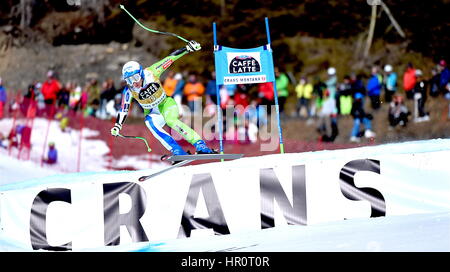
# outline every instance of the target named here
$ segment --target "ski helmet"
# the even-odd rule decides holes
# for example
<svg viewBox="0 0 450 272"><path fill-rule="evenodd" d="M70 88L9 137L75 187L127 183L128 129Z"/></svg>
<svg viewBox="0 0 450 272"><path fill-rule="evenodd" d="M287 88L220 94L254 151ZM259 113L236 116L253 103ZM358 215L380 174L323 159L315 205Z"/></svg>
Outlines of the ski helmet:
<svg viewBox="0 0 450 272"><path fill-rule="evenodd" d="M336 74L336 69L333 67L329 67L327 71L328 75L332 76Z"/></svg>
<svg viewBox="0 0 450 272"><path fill-rule="evenodd" d="M393 68L390 64L386 64L384 67L384 71L387 73L392 72Z"/></svg>
<svg viewBox="0 0 450 272"><path fill-rule="evenodd" d="M138 62L134 61L130 61L126 63L125 63L122 70L122 74L123 78L129 86L132 86L134 82L137 82L143 78L143 71L142 67Z"/></svg>

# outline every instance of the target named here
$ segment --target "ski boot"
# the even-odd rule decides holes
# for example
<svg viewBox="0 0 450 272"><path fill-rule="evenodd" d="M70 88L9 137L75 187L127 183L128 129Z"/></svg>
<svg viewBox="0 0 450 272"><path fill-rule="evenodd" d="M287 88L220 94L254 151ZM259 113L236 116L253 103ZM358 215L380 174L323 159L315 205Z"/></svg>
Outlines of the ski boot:
<svg viewBox="0 0 450 272"><path fill-rule="evenodd" d="M196 154L217 154L218 152L209 148L203 140L198 140L197 142L193 144L196 149Z"/></svg>
<svg viewBox="0 0 450 272"><path fill-rule="evenodd" d="M167 154L163 155L161 158L162 162L163 161L167 160L168 157L175 155L187 155L192 154L188 151L189 152L185 152L181 147L179 148L175 148L170 151L172 153L171 155ZM173 160L172 165L174 165L181 162L182 161L174 161Z"/></svg>

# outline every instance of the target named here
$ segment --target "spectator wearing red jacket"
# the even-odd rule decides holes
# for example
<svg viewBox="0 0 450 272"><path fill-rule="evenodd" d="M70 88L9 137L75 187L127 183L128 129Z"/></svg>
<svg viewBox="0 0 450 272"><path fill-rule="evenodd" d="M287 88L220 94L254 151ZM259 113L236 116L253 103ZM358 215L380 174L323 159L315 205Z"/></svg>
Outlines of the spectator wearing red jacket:
<svg viewBox="0 0 450 272"><path fill-rule="evenodd" d="M406 97L409 99L413 99L414 95L414 91L413 90L417 80L416 77L416 71L412 64L410 63L408 63L407 69L404 74L403 77L403 88L406 94Z"/></svg>
<svg viewBox="0 0 450 272"><path fill-rule="evenodd" d="M60 83L55 77L54 71L50 70L47 73L47 79L42 85L41 92L44 97L45 106L47 115L49 117L53 116L55 112L55 103L57 99L57 95L61 88L61 84Z"/></svg>
<svg viewBox="0 0 450 272"><path fill-rule="evenodd" d="M261 105L267 106L267 114L270 115L271 113L271 107L274 103L274 92L273 83L271 82L266 82L264 83L259 83L258 86L258 95L260 99L261 99L260 104Z"/></svg>
<svg viewBox="0 0 450 272"><path fill-rule="evenodd" d="M246 85L243 85L244 87L240 86L238 86L234 96L235 106L236 106L240 105L241 107L242 108L238 109L240 115L244 114L245 110L249 104L249 99L245 89L244 91L245 86ZM239 110L243 109L242 110L242 111Z"/></svg>

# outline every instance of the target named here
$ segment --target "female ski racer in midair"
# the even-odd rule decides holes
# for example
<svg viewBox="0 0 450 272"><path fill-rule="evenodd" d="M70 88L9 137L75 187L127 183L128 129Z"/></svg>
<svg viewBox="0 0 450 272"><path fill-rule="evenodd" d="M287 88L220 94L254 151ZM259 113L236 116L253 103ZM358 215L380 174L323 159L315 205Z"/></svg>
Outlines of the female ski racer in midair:
<svg viewBox="0 0 450 272"><path fill-rule="evenodd" d="M183 136L183 138L195 147L197 154L208 154L217 153L209 148L197 133L191 128L178 119L179 113L178 107L173 98L167 96L160 81L160 76L172 63L188 53L200 50L201 48L200 44L195 41L190 41L186 46L173 52L168 56L149 67L143 69L141 65L135 61L129 61L123 66L122 75L127 84L122 94L122 101L121 108L118 114L116 122L111 131L112 136L118 136L126 118L133 98L139 103L144 110L145 120L146 125L156 139L158 139L162 145L174 155L185 155L187 154L181 147L162 127L166 124Z"/></svg>

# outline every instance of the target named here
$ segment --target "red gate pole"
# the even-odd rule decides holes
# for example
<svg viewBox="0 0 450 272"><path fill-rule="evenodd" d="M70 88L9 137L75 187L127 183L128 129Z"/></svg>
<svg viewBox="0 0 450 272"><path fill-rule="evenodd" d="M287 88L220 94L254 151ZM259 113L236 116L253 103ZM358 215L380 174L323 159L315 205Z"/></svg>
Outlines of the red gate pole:
<svg viewBox="0 0 450 272"><path fill-rule="evenodd" d="M80 172L81 160L81 154L82 136L82 131L84 127L84 114L83 109L81 109L80 122L80 126L79 143L78 149L77 164L77 172Z"/></svg>
<svg viewBox="0 0 450 272"><path fill-rule="evenodd" d="M20 92L18 92L16 98L16 102L18 106L17 107L14 111L13 118L13 124L11 129L11 133L14 129L15 130L16 121L18 112L20 108L19 104L20 96ZM12 147L11 142L8 146L8 155L11 156L12 151ZM17 137L17 134L16 135Z"/></svg>
<svg viewBox="0 0 450 272"><path fill-rule="evenodd" d="M36 116L37 110L37 102L35 101L35 97L34 93L33 93L30 99L30 102L28 106L27 113L27 126L28 124L31 130L30 133L30 140L31 142L32 133L34 126L34 121ZM31 152L31 145L30 145L26 159L26 160L30 160Z"/></svg>

